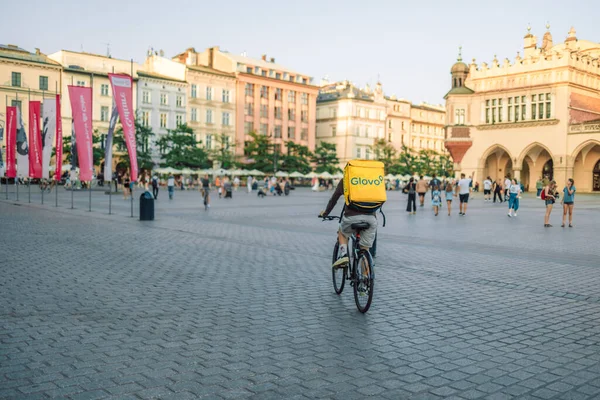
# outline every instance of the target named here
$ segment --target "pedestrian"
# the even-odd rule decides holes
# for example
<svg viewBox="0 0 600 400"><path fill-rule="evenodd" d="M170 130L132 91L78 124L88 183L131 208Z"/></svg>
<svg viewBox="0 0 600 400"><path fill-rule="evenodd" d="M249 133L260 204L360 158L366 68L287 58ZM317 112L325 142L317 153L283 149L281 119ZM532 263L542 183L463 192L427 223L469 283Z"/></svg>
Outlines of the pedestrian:
<svg viewBox="0 0 600 400"><path fill-rule="evenodd" d="M403 190L404 190L404 192L408 194L408 200L407 209L406 211L413 214L416 214L416 184L413 177L411 177L409 181Z"/></svg>
<svg viewBox="0 0 600 400"><path fill-rule="evenodd" d="M218 175L215 180L215 185L217 189L219 199L220 198L222 197L221 178Z"/></svg>
<svg viewBox="0 0 600 400"><path fill-rule="evenodd" d="M173 175L171 173L168 177L167 181L167 185L169 197L170 201L171 199L172 201L174 192L175 186L175 179Z"/></svg>
<svg viewBox="0 0 600 400"><path fill-rule="evenodd" d="M540 198L541 192L542 191L544 187L543 182L541 176L536 182L536 192L537 190L536 197L539 198Z"/></svg>
<svg viewBox="0 0 600 400"><path fill-rule="evenodd" d="M112 179L114 183L115 187L115 192L119 191L118 190L118 180L116 171L112 173Z"/></svg>
<svg viewBox="0 0 600 400"><path fill-rule="evenodd" d="M508 217L513 217L512 213L514 212L514 217L517 217L517 212L519 208L519 201L521 193L521 187L518 182L517 179L513 179L510 186L509 191L509 196L508 205L509 209L508 213Z"/></svg>
<svg viewBox="0 0 600 400"><path fill-rule="evenodd" d="M439 208L441 205L441 194L439 189L439 185L437 185L433 187L432 192L432 203L434 211L434 215L438 217Z"/></svg>
<svg viewBox="0 0 600 400"><path fill-rule="evenodd" d="M416 190L418 194L420 203L420 207L424 207L424 197L427 191L428 187L427 182L424 180L422 175L421 175L419 180L416 184Z"/></svg>
<svg viewBox="0 0 600 400"><path fill-rule="evenodd" d="M461 177L458 183L457 191L460 202L459 209L459 215L465 216L466 214L470 191L471 191L471 187L472 177L466 179L466 175L462 172Z"/></svg>
<svg viewBox="0 0 600 400"><path fill-rule="evenodd" d="M247 179L247 191L249 195L252 191L252 188L253 178L254 177L250 176Z"/></svg>
<svg viewBox="0 0 600 400"><path fill-rule="evenodd" d="M130 184L131 184L129 176L130 175L126 172L123 179L123 196L124 200L127 200L129 196L131 188Z"/></svg>
<svg viewBox="0 0 600 400"><path fill-rule="evenodd" d="M502 184L500 178L499 178L494 182L493 187L494 193L493 202L496 203L496 199L498 198L499 199L499 203L503 203L502 192Z"/></svg>
<svg viewBox="0 0 600 400"><path fill-rule="evenodd" d="M452 215L451 214L451 210L453 194L453 186L451 181L446 182L445 191L445 196L447 204L448 212L448 216Z"/></svg>
<svg viewBox="0 0 600 400"><path fill-rule="evenodd" d="M432 176L432 178L429 183L429 188L430 188L432 193L431 194L433 200L433 191L436 186L439 188L440 186L441 188L441 183L439 179L437 178L435 172Z"/></svg>
<svg viewBox="0 0 600 400"><path fill-rule="evenodd" d="M154 199L157 200L157 198L159 190L159 184L158 177L155 173L152 178L152 191Z"/></svg>
<svg viewBox="0 0 600 400"><path fill-rule="evenodd" d="M574 198L576 190L573 179L569 178L566 185L563 190L563 196L562 200L563 208L563 214L562 223L561 227L565 227L565 223L567 214L568 212L569 218L569 228L573 228L572 221L574 205Z"/></svg>
<svg viewBox="0 0 600 400"><path fill-rule="evenodd" d="M492 182L490 177L488 176L484 181L483 183L484 187L484 202L488 202L491 201L491 196Z"/></svg>
<svg viewBox="0 0 600 400"><path fill-rule="evenodd" d="M556 183L553 179L543 190L543 198L545 201L546 209L544 223L544 227L553 227L550 223L550 217L552 210L553 206L555 203L557 194L556 191Z"/></svg>
<svg viewBox="0 0 600 400"><path fill-rule="evenodd" d="M511 187L512 182L509 175L506 175L504 182L504 197L505 201L508 201L509 195L510 185Z"/></svg>

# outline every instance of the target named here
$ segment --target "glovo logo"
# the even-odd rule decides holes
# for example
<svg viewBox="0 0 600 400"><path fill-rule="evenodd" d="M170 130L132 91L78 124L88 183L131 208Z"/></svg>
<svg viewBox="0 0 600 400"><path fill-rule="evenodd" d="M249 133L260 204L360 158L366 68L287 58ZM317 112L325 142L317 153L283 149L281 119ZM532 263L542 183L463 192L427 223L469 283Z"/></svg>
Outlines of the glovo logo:
<svg viewBox="0 0 600 400"><path fill-rule="evenodd" d="M365 185L365 186L369 185L373 185L377 186L381 184L383 182L383 178L384 177L380 176L376 179L371 179L356 177L351 178L350 180L350 184L353 185Z"/></svg>

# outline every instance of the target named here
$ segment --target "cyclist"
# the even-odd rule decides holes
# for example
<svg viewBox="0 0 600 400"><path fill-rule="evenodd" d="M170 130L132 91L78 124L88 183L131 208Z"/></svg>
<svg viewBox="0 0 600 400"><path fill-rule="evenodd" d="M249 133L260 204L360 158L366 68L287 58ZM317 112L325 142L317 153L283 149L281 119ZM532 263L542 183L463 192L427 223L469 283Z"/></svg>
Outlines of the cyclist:
<svg viewBox="0 0 600 400"><path fill-rule="evenodd" d="M338 267L343 266L349 263L348 248L348 239L354 232L350 225L357 223L362 222L369 222L369 228L361 231L360 240L360 245L362 249L370 249L373 245L377 231L377 220L374 212L369 213L355 210L348 207L344 206L341 219L338 233L339 249L337 260L333 263L333 267ZM344 181L342 178L339 182L327 205L326 209L320 213L320 217L327 217L335 206L338 200L344 193Z"/></svg>
<svg viewBox="0 0 600 400"><path fill-rule="evenodd" d="M202 177L201 180L201 185L203 192L204 202L206 207L210 208L210 199L209 195L210 187L210 183L209 176L206 174L203 179Z"/></svg>

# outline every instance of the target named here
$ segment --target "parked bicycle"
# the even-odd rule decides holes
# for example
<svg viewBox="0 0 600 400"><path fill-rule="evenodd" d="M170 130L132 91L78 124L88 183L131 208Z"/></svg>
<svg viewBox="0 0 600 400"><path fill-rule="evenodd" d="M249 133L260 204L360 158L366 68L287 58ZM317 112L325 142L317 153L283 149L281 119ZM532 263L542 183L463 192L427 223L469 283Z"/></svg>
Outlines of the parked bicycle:
<svg viewBox="0 0 600 400"><path fill-rule="evenodd" d="M350 281L350 284L353 288L355 302L358 309L361 313L366 313L369 309L372 301L374 289L374 280L375 276L373 259L368 249L362 249L359 244L361 231L369 228L369 224L366 222L351 224L351 228L356 232L351 236L352 248L349 244L349 264L338 267L332 268L332 274L333 286L337 295L341 294L344 288L346 280ZM336 240L333 251L332 264L336 261L339 247L339 242ZM321 217L324 221L329 220L341 219L336 216Z"/></svg>
<svg viewBox="0 0 600 400"><path fill-rule="evenodd" d="M52 189L55 185L55 183L53 180L41 179L39 182L39 187L41 192L51 193Z"/></svg>

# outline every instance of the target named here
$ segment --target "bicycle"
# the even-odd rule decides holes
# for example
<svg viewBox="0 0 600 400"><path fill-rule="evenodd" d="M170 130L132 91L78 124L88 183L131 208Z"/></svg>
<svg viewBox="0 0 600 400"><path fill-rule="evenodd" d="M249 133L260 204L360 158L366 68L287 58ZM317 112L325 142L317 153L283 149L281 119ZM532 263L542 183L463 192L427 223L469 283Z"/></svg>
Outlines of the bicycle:
<svg viewBox="0 0 600 400"><path fill-rule="evenodd" d="M209 188L202 187L203 201L205 211L207 211L209 207Z"/></svg>
<svg viewBox="0 0 600 400"><path fill-rule="evenodd" d="M355 232L351 237L352 241L352 247L348 246L348 254L351 262L341 267L332 268L332 277L334 290L336 294L340 295L344 288L346 280L350 281L350 284L353 288L354 297L357 308L362 313L366 313L370 308L373 296L375 275L373 259L369 250L361 248L359 244L361 231L369 228L368 222L361 222L350 225ZM339 245L339 240L336 240L333 251L332 264L337 260ZM328 216L326 217L320 217L324 220L331 220L340 219L340 217L334 216Z"/></svg>
<svg viewBox="0 0 600 400"><path fill-rule="evenodd" d="M49 181L45 179L43 179L39 181L39 187L41 192L44 192L51 193L52 189L53 188L55 184L54 181Z"/></svg>

